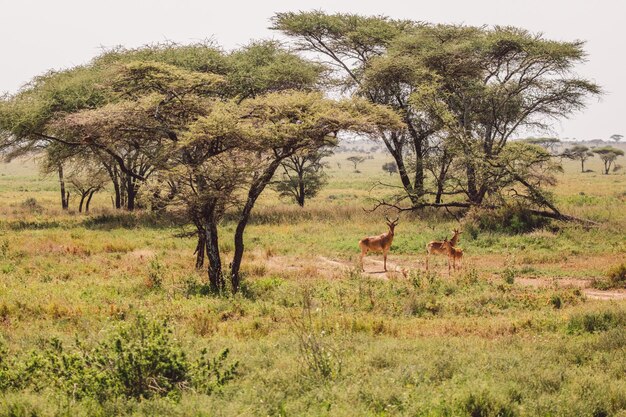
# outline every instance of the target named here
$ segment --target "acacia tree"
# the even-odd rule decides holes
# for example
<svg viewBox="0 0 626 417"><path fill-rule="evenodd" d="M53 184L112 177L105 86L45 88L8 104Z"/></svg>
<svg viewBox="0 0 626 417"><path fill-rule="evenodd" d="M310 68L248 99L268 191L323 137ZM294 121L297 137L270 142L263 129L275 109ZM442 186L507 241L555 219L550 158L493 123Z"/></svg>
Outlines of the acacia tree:
<svg viewBox="0 0 626 417"><path fill-rule="evenodd" d="M556 147L561 143L560 139L552 137L541 137L537 138L528 138L524 140L528 143L538 145L549 151L553 153L556 151Z"/></svg>
<svg viewBox="0 0 626 417"><path fill-rule="evenodd" d="M145 94L148 89L155 94L164 93L163 85L167 83L168 71L158 65L172 69L195 72L199 75L222 74L227 66L223 52L212 44L197 44L181 46L174 44L157 44L131 50L119 48L106 52L88 64L64 71L52 72L36 78L16 95L7 97L0 102L0 132L3 132L0 150L10 157L34 150L40 150L53 143L70 148L78 148L93 153L104 167L110 178L115 192L115 207L133 210L139 188L154 171L158 146L152 140L144 141L151 133L149 129L125 130L123 136L116 132L117 137L110 137L98 132L89 135L77 136L75 129L69 128L72 123L62 123L64 119L82 111L95 111L109 105L104 113L118 105L122 106L136 99L138 94ZM150 127L161 132L155 137L159 139L173 131L165 132L168 121L160 119ZM163 99L164 106L176 100L175 95ZM75 120L87 130L90 120ZM202 94L204 86L199 83L198 88ZM169 89L170 95L178 91ZM153 116L159 117L158 110Z"/></svg>
<svg viewBox="0 0 626 417"><path fill-rule="evenodd" d="M424 178L423 157L426 151L427 137L438 129L438 121L434 122L412 110L408 98L413 90L401 73L396 73L394 79L388 79L385 88L373 88L365 86L366 69L370 67L375 58L384 56L392 43L403 34L412 32L420 24L406 20L395 20L384 17L367 17L351 14L340 14L328 15L320 11L279 13L274 16L272 28L280 31L293 38L298 48L319 55L331 67L343 90L355 95L362 96L374 103L389 105L396 109L403 117L405 125L395 130L382 130L375 135L384 143L397 165L400 180L407 196L414 205L418 204L424 192ZM405 158L407 148L414 155L413 166L408 167Z"/></svg>
<svg viewBox="0 0 626 417"><path fill-rule="evenodd" d="M359 172L358 169L358 165L364 162L365 161L365 157L359 156L352 156L347 158L345 158L349 161L354 165L354 170L355 172Z"/></svg>
<svg viewBox="0 0 626 417"><path fill-rule="evenodd" d="M395 21L382 17L369 18L346 14L328 15L321 12L279 13L274 18L274 27L292 37L300 48L324 56L348 77L345 86L349 92L361 95L374 102L389 104L403 114L405 126L402 130L381 132L380 136L397 163L404 194L399 200L408 199L411 209L427 206L461 206L482 205L486 197L494 193L500 168L487 163L502 152L512 134L522 128L545 128L547 119L565 117L584 106L585 97L601 93L598 86L576 76L572 68L584 59L583 42L556 42L517 28L507 27L481 28L462 26L420 24L415 22ZM448 182L439 178L436 184L449 184L453 187L441 193L426 189L424 180L425 162L435 144L442 136L446 138L444 145L451 145L441 166L446 167L450 158L455 169L447 171L462 176L463 180ZM459 194L466 200L447 203L430 202L426 197L431 194L438 196Z"/></svg>
<svg viewBox="0 0 626 417"><path fill-rule="evenodd" d="M397 173L397 166L395 162L385 162L382 167L383 171L388 172L390 176L395 173Z"/></svg>
<svg viewBox="0 0 626 417"><path fill-rule="evenodd" d="M306 199L315 197L323 186L327 183L326 176L324 169L328 165L321 160L333 154L330 149L316 149L303 153L296 154L284 160L281 165L282 171L282 175L279 180L274 181L273 185L275 190L283 197L287 197L293 199L300 207L304 207Z"/></svg>
<svg viewBox="0 0 626 417"><path fill-rule="evenodd" d="M0 151L7 161L23 155L44 154L42 169L45 172L54 172L58 175L61 195L61 205L63 209L68 209L68 196L65 185L63 162L68 156L80 153L78 149L68 147L64 138L57 138L51 135L50 124L59 114L77 111L81 109L94 108L106 102L107 98L98 86L98 82L101 78L99 72L86 66L80 66L69 70L59 71L51 71L41 76L36 77L16 94L3 97L0 101Z"/></svg>
<svg viewBox="0 0 626 417"><path fill-rule="evenodd" d="M219 249L217 225L224 211L239 209L239 218L234 238L235 250L231 271L233 289L237 290L240 278L239 271L243 254L243 233L256 200L269 182L280 163L297 152L315 149L327 140L329 133L349 127L345 112L333 107L339 114L328 119L329 105L320 95L304 96L294 93L268 97L267 92L297 88L306 90L314 88L322 68L317 64L307 62L271 42L254 44L228 56L235 61L226 65L221 74L145 59L115 64L112 78L102 84L118 95L115 100L95 109L84 110L59 117L52 126L54 133L86 146L95 144L114 158L123 172L142 181L147 177L125 163L118 149L130 143L156 167L169 176L176 192L171 201L182 202L188 216L197 228L198 238L196 265L202 267L206 253L209 261L208 275L212 288L220 291L224 285ZM307 125L308 115L317 115L313 126ZM390 113L384 117L392 122L395 116ZM357 108L370 108L362 102ZM239 196L248 196L239 202Z"/></svg>
<svg viewBox="0 0 626 417"><path fill-rule="evenodd" d="M604 174L608 175L610 171L618 156L623 156L625 151L609 146L605 146L607 147L597 148L593 149L593 153L596 153L603 162L604 166ZM617 167L617 165L614 166Z"/></svg>
<svg viewBox="0 0 626 417"><path fill-rule="evenodd" d="M89 165L85 166L81 166L73 167L74 169L68 177L68 182L80 197L78 208L79 213L82 213L84 208L86 213L89 213L90 204L94 194L103 189L108 179L106 174L102 167L97 165Z"/></svg>
<svg viewBox="0 0 626 417"><path fill-rule="evenodd" d="M195 148L209 146L220 150L201 160L202 164L219 167L217 176L220 180L207 182L204 193L200 193L197 186L192 194L202 201L209 201L211 210L203 211L203 220L212 231L207 238L210 276L210 280L219 288L225 284L220 279L221 267L216 227L212 227L227 206L236 207L237 224L234 235L234 252L231 267L231 282L234 292L238 289L241 278L240 269L244 251L244 232L257 199L271 181L274 175L284 161L298 153L314 151L334 143L337 132L344 130L360 131L370 133L381 127L399 125L398 117L391 110L375 107L363 101L349 101L337 102L323 97L320 92L290 92L268 93L242 102L216 105L211 114L199 119L188 132L189 144ZM199 165L197 160L186 169L192 171Z"/></svg>
<svg viewBox="0 0 626 417"><path fill-rule="evenodd" d="M582 145L575 145L570 148L566 149L562 154L563 157L574 160L579 160L581 163L581 172L585 173L584 165L586 161L590 158L594 156L594 153L590 151L589 147Z"/></svg>
<svg viewBox="0 0 626 417"><path fill-rule="evenodd" d="M619 134L614 134L609 137L617 143L623 138L623 135Z"/></svg>

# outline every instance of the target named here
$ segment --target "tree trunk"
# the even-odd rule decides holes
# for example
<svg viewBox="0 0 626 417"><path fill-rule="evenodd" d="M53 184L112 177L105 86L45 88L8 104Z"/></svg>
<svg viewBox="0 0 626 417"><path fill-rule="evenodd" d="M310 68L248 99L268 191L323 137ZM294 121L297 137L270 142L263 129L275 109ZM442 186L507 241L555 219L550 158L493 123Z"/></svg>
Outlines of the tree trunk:
<svg viewBox="0 0 626 417"><path fill-rule="evenodd" d="M233 292L237 292L241 281L240 272L241 263L244 251L244 241L243 239L245 228L247 224L252 210L256 201L266 186L270 181L283 158L273 161L252 185L248 193L248 197L241 213L239 222L238 222L234 237L234 252L231 270L231 281Z"/></svg>
<svg viewBox="0 0 626 417"><path fill-rule="evenodd" d="M383 135L382 138L385 145L396 163L398 171L403 187L413 206L417 206L419 203L419 199L412 184L404 163L401 140L398 138L396 133L392 133L389 138Z"/></svg>
<svg viewBox="0 0 626 417"><path fill-rule="evenodd" d="M132 178L133 177L128 176L127 181L126 191L127 199L127 207L128 211L134 211L135 207L135 203L136 191L134 182Z"/></svg>
<svg viewBox="0 0 626 417"><path fill-rule="evenodd" d="M469 163L466 168L467 182L467 188L468 198L471 203L476 204L480 204L482 201L476 182L476 177L475 168Z"/></svg>
<svg viewBox="0 0 626 417"><path fill-rule="evenodd" d="M195 252L196 256L196 269L202 269L204 265L204 261L206 249L206 233L203 227L198 226L198 240Z"/></svg>
<svg viewBox="0 0 626 417"><path fill-rule="evenodd" d="M121 192L119 183L116 179L116 181L113 181L114 190L115 194L115 200L114 204L116 209L121 209L122 205L121 202Z"/></svg>
<svg viewBox="0 0 626 417"><path fill-rule="evenodd" d="M82 213L83 206L86 196L87 198L87 193L81 193L81 195L79 205L79 213Z"/></svg>
<svg viewBox="0 0 626 417"><path fill-rule="evenodd" d="M231 281L233 292L237 292L241 281L240 272L241 263L244 251L244 241L243 239L245 228L249 219L249 215L252 207L247 211L248 203L242 213L242 215L237 225L234 237L234 252L231 270Z"/></svg>
<svg viewBox="0 0 626 417"><path fill-rule="evenodd" d="M584 160L581 159L581 173L584 173L585 172L584 167Z"/></svg>
<svg viewBox="0 0 626 417"><path fill-rule="evenodd" d="M58 166L58 172L60 187L62 209L66 211L69 207L69 191L66 195L65 186L63 168L63 167L60 163Z"/></svg>
<svg viewBox="0 0 626 417"><path fill-rule="evenodd" d="M303 177L301 173L299 173L299 188L297 196L297 202L300 207L303 207L305 203L305 186Z"/></svg>
<svg viewBox="0 0 626 417"><path fill-rule="evenodd" d="M424 167L423 150L423 146L424 138L419 135L412 128L411 124L409 129L414 140L415 156L415 173L413 185L413 189L417 199L418 199L424 195Z"/></svg>
<svg viewBox="0 0 626 417"><path fill-rule="evenodd" d="M222 273L222 268L219 250L217 225L213 220L206 226L206 236L205 240L206 252L209 262L208 271L208 275L211 289L216 292L220 292L224 290L224 281Z"/></svg>
<svg viewBox="0 0 626 417"><path fill-rule="evenodd" d="M85 209L86 213L88 213L89 212L90 204L91 201L93 196L97 190L92 190L89 194L88 198L87 199Z"/></svg>

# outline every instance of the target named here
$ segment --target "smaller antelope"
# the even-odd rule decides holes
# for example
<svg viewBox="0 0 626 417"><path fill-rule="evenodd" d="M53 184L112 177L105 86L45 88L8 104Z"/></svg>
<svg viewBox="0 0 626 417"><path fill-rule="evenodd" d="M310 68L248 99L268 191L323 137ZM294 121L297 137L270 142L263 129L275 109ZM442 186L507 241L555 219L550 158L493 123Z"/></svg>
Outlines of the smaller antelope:
<svg viewBox="0 0 626 417"><path fill-rule="evenodd" d="M432 241L428 243L426 247L427 251L426 266L426 270L430 269L429 268L429 259L431 255L442 254L447 254L447 250L444 247L444 243L447 239L443 241ZM453 235L450 241L448 241L451 246L455 247L459 239L462 232L457 229L452 230Z"/></svg>
<svg viewBox="0 0 626 417"><path fill-rule="evenodd" d="M384 271L387 271L386 264L387 254L390 249L394 236L394 229L399 220L399 216L393 221L391 221L385 216L387 226L389 227L389 231L380 235L365 237L359 241L359 246L361 250L361 256L360 260L362 269L364 272L363 257L370 251L382 251L384 260Z"/></svg>
<svg viewBox="0 0 626 417"><path fill-rule="evenodd" d="M448 256L448 271L450 274L450 262L452 259L452 264L455 271L456 271L456 262L458 259L460 267L463 256L463 250L459 248L452 246L451 241L445 240L443 241L443 247L446 251Z"/></svg>

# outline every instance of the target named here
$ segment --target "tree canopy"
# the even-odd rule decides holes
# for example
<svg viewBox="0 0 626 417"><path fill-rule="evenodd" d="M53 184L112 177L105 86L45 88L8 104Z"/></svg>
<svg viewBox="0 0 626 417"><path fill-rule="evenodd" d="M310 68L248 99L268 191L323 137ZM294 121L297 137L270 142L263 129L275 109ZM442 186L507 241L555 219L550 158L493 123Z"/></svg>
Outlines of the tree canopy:
<svg viewBox="0 0 626 417"><path fill-rule="evenodd" d="M475 27L459 25L439 25L377 17L366 17L350 14L328 14L317 11L280 13L273 18L273 28L289 36L298 48L317 55L332 65L344 91L393 108L403 117L404 125L401 129L381 131L378 135L396 162L404 193L397 197L395 205L407 200L411 209L432 205L445 207L444 196L457 206L461 197L470 205L479 205L498 191L493 179L502 177L501 167L484 162L497 157L504 151L511 136L521 129L546 129L550 120L569 116L573 112L584 108L586 98L602 93L597 85L576 75L574 71L576 64L584 60L583 41L558 42L516 27ZM447 181L453 174L455 181Z"/></svg>

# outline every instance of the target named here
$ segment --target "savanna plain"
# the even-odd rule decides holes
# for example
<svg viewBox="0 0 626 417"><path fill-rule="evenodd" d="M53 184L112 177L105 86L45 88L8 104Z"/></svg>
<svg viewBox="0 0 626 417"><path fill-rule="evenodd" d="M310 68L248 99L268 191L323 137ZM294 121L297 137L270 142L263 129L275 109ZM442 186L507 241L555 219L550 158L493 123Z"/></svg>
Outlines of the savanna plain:
<svg viewBox="0 0 626 417"><path fill-rule="evenodd" d="M238 294L210 294L206 272L194 270L196 240L174 219L144 211L129 213L112 210L109 191L96 194L89 214L77 213L72 200L70 212L60 210L56 178L40 176L33 161L22 160L0 165L0 416L250 416L393 416L626 416L626 292L615 271L626 261L626 174L602 175L598 158L587 163L592 172L580 173L578 163L566 160L553 194L563 212L599 223L595 227L557 221L531 227L514 214L490 225L479 212L459 221L451 213L426 211L401 214L388 260L388 272L383 272L381 254L369 253L360 272L358 241L364 236L385 233L384 211L367 212L377 199L394 191L375 184L397 182L397 177L381 170L389 156L376 152L355 170L346 158L354 153L342 152L328 158L328 185L302 208L267 190L261 198L245 235L244 281ZM432 257L429 272L425 271L426 243L449 236L455 227L464 230L458 245L465 251L463 267L449 274L445 256ZM228 266L235 223L224 218L221 248Z"/></svg>

